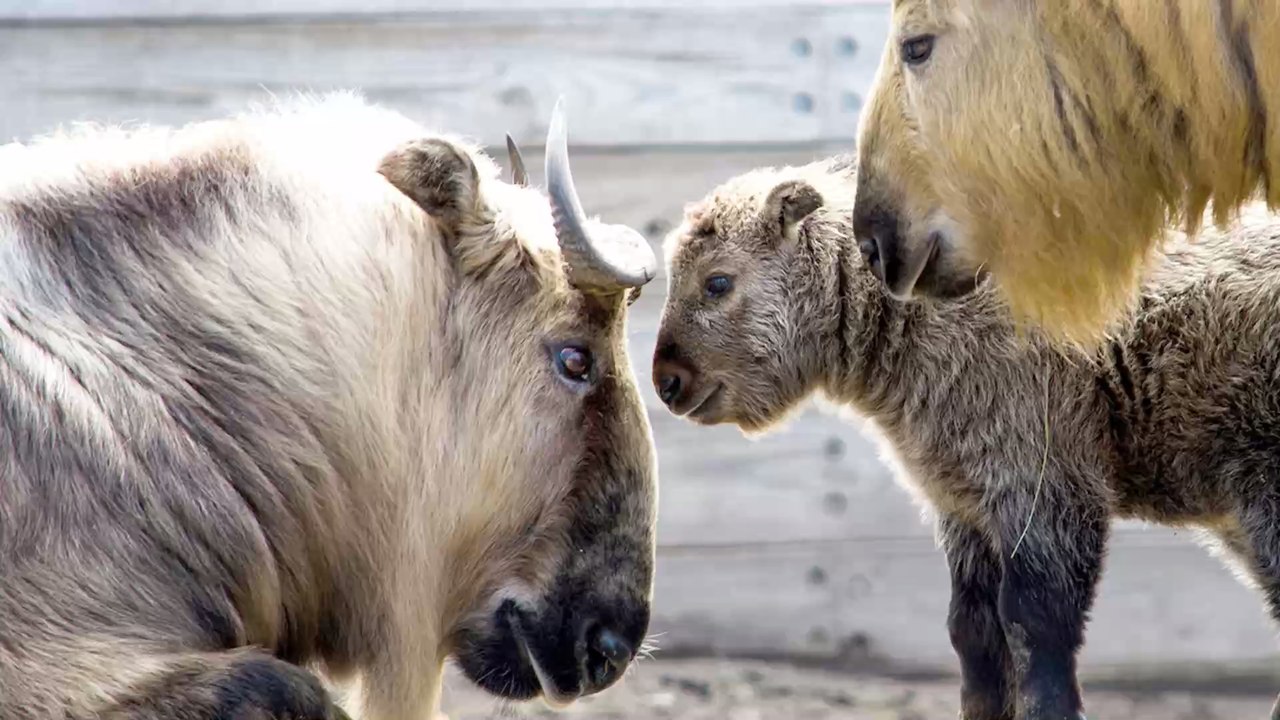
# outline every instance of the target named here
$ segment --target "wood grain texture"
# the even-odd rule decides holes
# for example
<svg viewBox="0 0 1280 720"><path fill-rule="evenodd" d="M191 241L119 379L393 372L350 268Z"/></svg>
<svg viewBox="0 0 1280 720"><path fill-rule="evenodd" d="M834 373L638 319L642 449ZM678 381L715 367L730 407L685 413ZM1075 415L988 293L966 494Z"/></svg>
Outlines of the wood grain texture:
<svg viewBox="0 0 1280 720"><path fill-rule="evenodd" d="M539 142L557 96L565 95L572 139L580 145L619 146L798 143L850 140L888 29L887 3L818 7L686 7L664 10L519 10L385 17L359 15L309 21L288 17L269 22L243 18L150 24L98 23L0 26L1 139L23 138L72 120L182 122L240 111L249 103L302 90L359 89L372 100L390 104L433 126L496 143L509 131L522 143ZM177 2L148 4L154 8L190 6Z"/></svg>
<svg viewBox="0 0 1280 720"><path fill-rule="evenodd" d="M233 18L320 17L386 14L451 15L478 12L571 10L575 11L664 10L687 8L693 3L676 0L111 0L0 0L0 20L44 21L131 20ZM885 3L887 0L698 0L697 7L739 9L746 7L765 7L780 9L848 6Z"/></svg>
<svg viewBox="0 0 1280 720"><path fill-rule="evenodd" d="M957 672L945 625L948 600L945 561L930 543L919 538L692 549L666 548L660 553L653 630L661 634L658 645L673 654L716 654L811 660L865 672ZM1157 677L1190 667L1224 674L1268 666L1279 684L1275 636L1265 621L1259 600L1235 582L1227 570L1195 547L1118 542L1113 545L1080 660L1084 677Z"/></svg>

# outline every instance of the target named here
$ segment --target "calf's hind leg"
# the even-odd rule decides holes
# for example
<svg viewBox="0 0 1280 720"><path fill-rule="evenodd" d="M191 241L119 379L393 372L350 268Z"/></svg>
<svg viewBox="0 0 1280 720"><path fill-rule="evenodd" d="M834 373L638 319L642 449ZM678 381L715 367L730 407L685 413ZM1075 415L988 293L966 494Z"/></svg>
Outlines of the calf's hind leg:
<svg viewBox="0 0 1280 720"><path fill-rule="evenodd" d="M1244 570L1262 592L1269 613L1275 623L1280 624L1280 495L1252 498L1250 504L1237 514L1238 529L1218 535L1223 547L1232 555L1238 568ZM1280 720L1280 698L1276 699L1270 715L1272 720Z"/></svg>
<svg viewBox="0 0 1280 720"><path fill-rule="evenodd" d="M181 655L161 660L157 672L134 684L111 705L94 716L103 720L168 720L172 718L187 720L348 720L346 714L334 704L316 676L304 669L252 649L228 652ZM145 662L156 662L149 657Z"/></svg>
<svg viewBox="0 0 1280 720"><path fill-rule="evenodd" d="M999 616L998 602L1001 582L1001 567L995 551L979 530L959 519L943 515L938 522L938 536L945 553L950 574L951 590L948 625L951 642L960 661L962 681L961 696L961 720L1013 720L1014 704L1009 684L1012 666L1009 650Z"/></svg>

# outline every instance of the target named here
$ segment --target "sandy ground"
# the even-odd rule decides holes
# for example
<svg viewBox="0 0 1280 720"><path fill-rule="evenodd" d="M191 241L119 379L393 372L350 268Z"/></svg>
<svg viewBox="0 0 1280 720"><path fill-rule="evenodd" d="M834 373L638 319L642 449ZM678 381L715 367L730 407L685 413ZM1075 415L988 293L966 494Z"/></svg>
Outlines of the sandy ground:
<svg viewBox="0 0 1280 720"><path fill-rule="evenodd" d="M450 720L488 720L492 718L590 718L594 720L863 720L950 720L958 714L958 685L953 681L908 681L837 673L750 661L657 659L640 662L618 686L555 714L540 703L506 707L472 688L458 675L452 673L446 686L445 709ZM1262 720L1268 717L1273 696L1224 696L1172 691L1130 693L1086 689L1086 711L1092 720Z"/></svg>

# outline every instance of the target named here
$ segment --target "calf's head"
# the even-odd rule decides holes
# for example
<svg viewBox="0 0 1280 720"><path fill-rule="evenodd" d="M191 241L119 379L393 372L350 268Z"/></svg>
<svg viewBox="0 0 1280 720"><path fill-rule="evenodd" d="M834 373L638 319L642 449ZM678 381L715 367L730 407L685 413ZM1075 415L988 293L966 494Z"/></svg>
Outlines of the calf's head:
<svg viewBox="0 0 1280 720"><path fill-rule="evenodd" d="M382 161L381 174L430 217L444 263L452 268L446 291L435 299L442 325L423 352L437 367L423 394L434 406L422 414L448 446L422 449L447 476L430 482L425 532L439 538L442 569L437 574L446 648L473 682L508 699L528 699L541 694L551 705L562 705L613 684L640 650L649 623L656 493L653 442L625 347L625 313L632 295L656 273L656 259L636 231L587 218L580 207L568 164L564 119L557 108L548 137L545 194L530 185L518 150L509 142L514 174L510 184L493 177L497 169L478 153L439 138L405 144Z"/></svg>
<svg viewBox="0 0 1280 720"><path fill-rule="evenodd" d="M842 279L841 267L851 243L847 242L852 183L850 168L832 170L825 162L801 168L764 169L735 178L687 209L684 220L667 239L669 287L653 362L653 381L658 394L671 411L701 424L734 423L749 432L760 431L777 422L821 383L827 369L838 367L840 314L838 301L844 281L875 285L868 272Z"/></svg>

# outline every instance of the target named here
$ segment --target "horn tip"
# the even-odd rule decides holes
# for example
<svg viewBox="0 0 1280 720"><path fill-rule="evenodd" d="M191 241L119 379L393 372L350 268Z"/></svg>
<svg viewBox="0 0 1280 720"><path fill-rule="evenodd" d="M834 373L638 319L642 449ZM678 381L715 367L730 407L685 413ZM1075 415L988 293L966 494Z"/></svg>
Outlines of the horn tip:
<svg viewBox="0 0 1280 720"><path fill-rule="evenodd" d="M549 135L567 136L566 123L564 108L564 96L560 95L557 99L553 109L549 126Z"/></svg>

